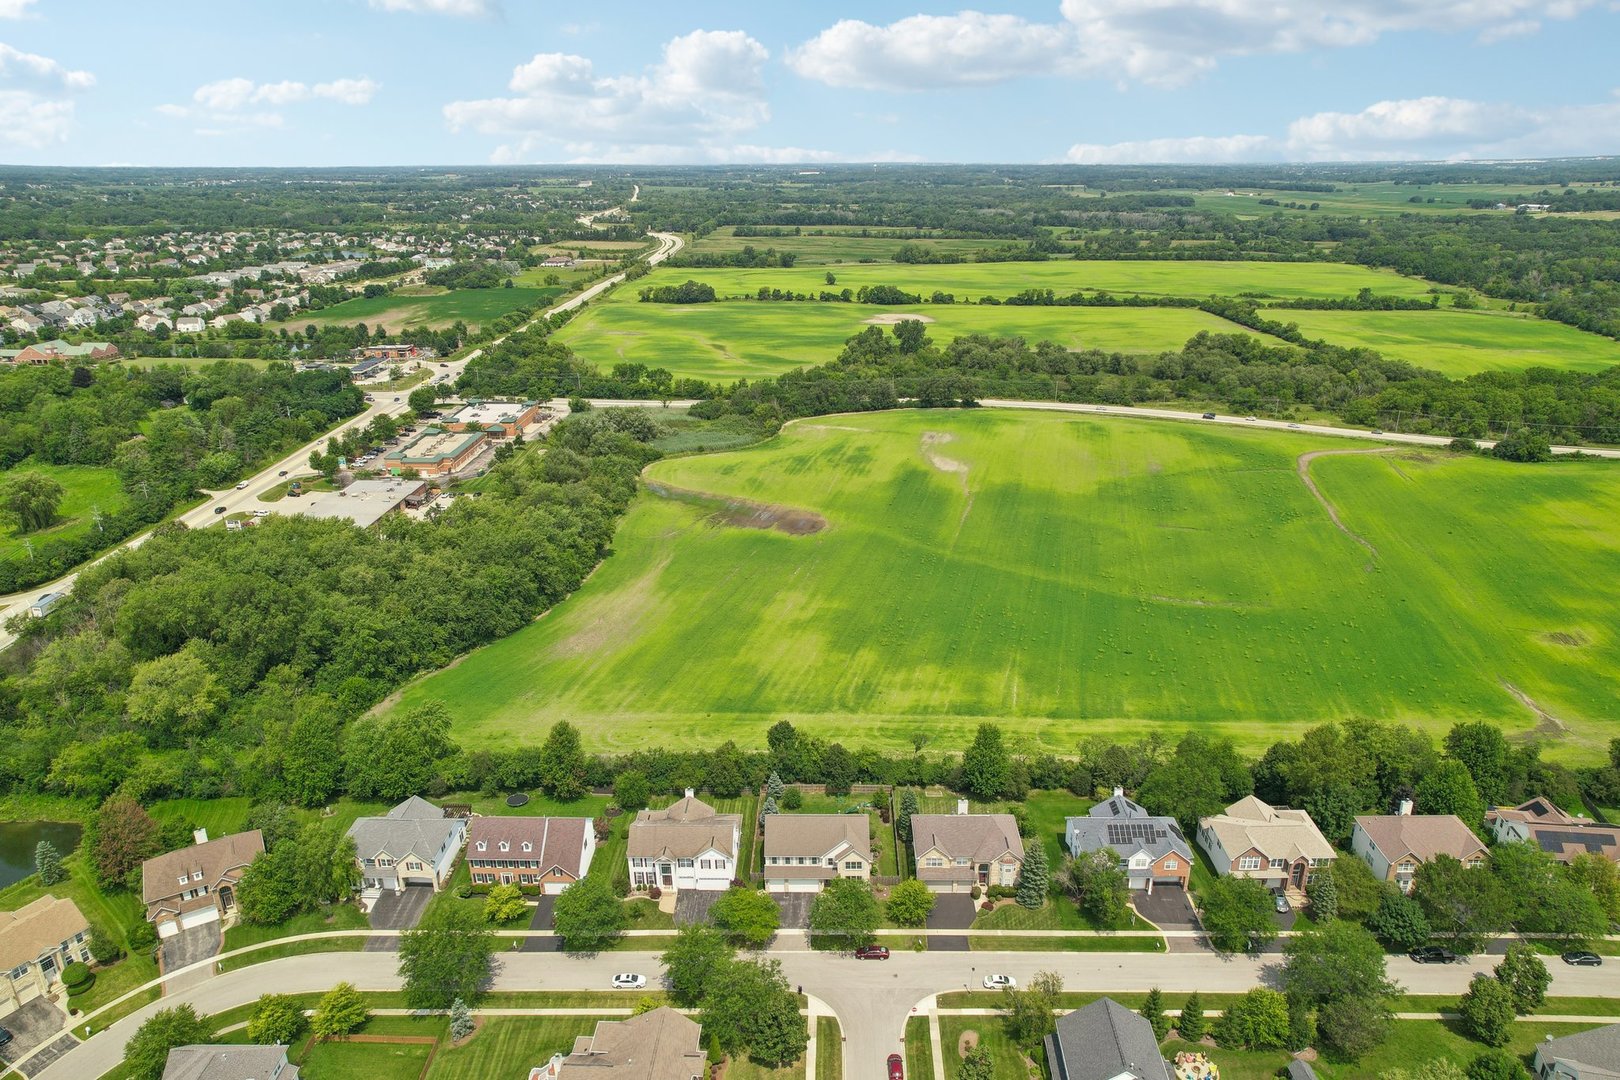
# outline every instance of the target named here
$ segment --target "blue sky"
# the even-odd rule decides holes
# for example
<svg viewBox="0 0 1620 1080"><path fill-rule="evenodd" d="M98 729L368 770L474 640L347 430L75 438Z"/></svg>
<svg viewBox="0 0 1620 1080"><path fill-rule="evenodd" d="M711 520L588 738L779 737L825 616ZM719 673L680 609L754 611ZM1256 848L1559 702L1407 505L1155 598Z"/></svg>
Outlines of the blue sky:
<svg viewBox="0 0 1620 1080"><path fill-rule="evenodd" d="M921 2L563 3L553 0L0 0L0 163L87 165L432 165L565 162L684 163L860 161L1272 161L1539 157L1620 153L1620 3L1612 0L1023 0L966 8Z"/></svg>

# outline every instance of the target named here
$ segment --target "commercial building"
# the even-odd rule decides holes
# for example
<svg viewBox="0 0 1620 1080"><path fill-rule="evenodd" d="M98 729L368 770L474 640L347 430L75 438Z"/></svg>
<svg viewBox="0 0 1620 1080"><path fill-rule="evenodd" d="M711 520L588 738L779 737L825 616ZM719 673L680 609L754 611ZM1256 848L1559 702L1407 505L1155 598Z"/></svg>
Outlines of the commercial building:
<svg viewBox="0 0 1620 1080"><path fill-rule="evenodd" d="M297 506L296 513L309 518L346 520L362 527L369 527L388 514L406 505L418 505L425 499L428 488L426 481L395 477L383 480L356 480L340 491L326 492L309 492Z"/></svg>
<svg viewBox="0 0 1620 1080"><path fill-rule="evenodd" d="M459 432L482 431L493 437L513 437L539 418L541 410L539 401L517 401L471 400L442 422L442 426L447 430Z"/></svg>
<svg viewBox="0 0 1620 1080"><path fill-rule="evenodd" d="M443 476L458 472L468 466L484 448L487 436L482 432L457 432L434 426L427 428L406 446L387 453L384 458L385 466L393 471L412 471L423 476Z"/></svg>
<svg viewBox="0 0 1620 1080"><path fill-rule="evenodd" d="M214 922L232 923L237 913L236 888L246 868L265 847L261 831L251 830L211 840L203 828L193 833L196 844L146 860L142 868L143 896L147 919L153 923L160 937L170 937L186 929Z"/></svg>
<svg viewBox="0 0 1620 1080"><path fill-rule="evenodd" d="M718 814L714 808L696 798L693 789L687 789L683 798L665 809L640 811L628 831L627 857L631 884L634 889L722 891L729 888L736 872L742 818L735 814Z"/></svg>
<svg viewBox="0 0 1620 1080"><path fill-rule="evenodd" d="M91 962L88 944L90 925L72 900L47 894L14 911L0 912L0 1017L47 993L60 980L61 970L71 962Z"/></svg>
<svg viewBox="0 0 1620 1080"><path fill-rule="evenodd" d="M467 862L473 884L511 884L540 886L545 894L557 894L587 874L596 846L595 828L588 818L480 816L472 819L468 829Z"/></svg>

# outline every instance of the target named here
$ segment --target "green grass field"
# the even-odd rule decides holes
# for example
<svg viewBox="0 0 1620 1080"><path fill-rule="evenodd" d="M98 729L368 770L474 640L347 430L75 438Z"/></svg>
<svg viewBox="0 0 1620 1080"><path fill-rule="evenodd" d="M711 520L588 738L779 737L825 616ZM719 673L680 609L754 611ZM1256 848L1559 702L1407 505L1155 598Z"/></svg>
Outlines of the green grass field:
<svg viewBox="0 0 1620 1080"><path fill-rule="evenodd" d="M1194 297L1250 294L1277 297L1352 297L1364 286L1383 296L1428 297L1432 287L1426 280L1348 264L1235 261L1061 260L1038 262L938 264L933 265L891 264L848 265L833 269L836 285L825 284L825 267L778 269L658 269L643 284L676 284L689 278L707 282L722 296L752 296L762 286L812 294L878 284L892 285L926 297L936 290L955 294L958 303L987 295L1002 298L1030 288L1050 288L1063 293L1084 289L1102 289L1113 293Z"/></svg>
<svg viewBox="0 0 1620 1080"><path fill-rule="evenodd" d="M65 490L58 512L58 524L19 537L11 524L0 524L0 559L27 559L29 544L42 545L57 539L78 537L93 529L97 511L106 514L121 511L128 504L115 469L108 467L82 466L62 466L24 461L12 467L11 472L38 472L55 480Z"/></svg>
<svg viewBox="0 0 1620 1080"><path fill-rule="evenodd" d="M443 1043L424 1080L483 1080L494 1077L526 1077L530 1068L543 1067L554 1053L570 1053L576 1036L590 1034L598 1021L592 1017L491 1017L484 1020L476 1034L459 1048Z"/></svg>
<svg viewBox="0 0 1620 1080"><path fill-rule="evenodd" d="M1249 333L1245 328L1197 309L1036 307L957 305L924 305L899 310L843 303L732 302L681 306L638 302L634 288L619 289L610 300L591 306L556 334L581 356L605 369L626 361L668 369L678 376L722 382L755 378L834 361L848 338L864 330L870 319L910 312L932 321L928 334L940 344L965 334L1018 335L1030 341L1052 340L1072 349L1090 348L1148 354L1177 349L1198 332Z"/></svg>
<svg viewBox="0 0 1620 1080"><path fill-rule="evenodd" d="M1598 370L1620 363L1620 343L1549 320L1498 312L1439 309L1432 311L1359 312L1355 311L1272 310L1265 314L1280 322L1295 322L1306 336L1339 345L1369 347L1387 356L1456 377L1487 370L1541 366L1564 369Z"/></svg>
<svg viewBox="0 0 1620 1080"><path fill-rule="evenodd" d="M402 708L437 699L450 707L462 746L537 744L558 718L576 722L595 751L658 745L762 744L766 727L782 717L849 744L903 747L920 731L940 746L963 746L983 718L1001 719L1037 745L1068 753L1080 734L1198 730L1229 735L1251 752L1322 720L1361 715L1400 721L1439 734L1459 717L1491 720L1522 734L1539 723L1520 693L1551 715L1549 756L1591 758L1613 732L1612 688L1620 660L1612 613L1620 599L1620 473L1598 461L1533 467L1414 451L1321 458L1311 472L1344 521L1376 554L1336 527L1297 473L1301 452L1347 448L1333 439L1091 416L982 411L846 415L791 424L777 440L735 453L660 461L648 474L664 484L816 512L828 527L808 536L722 525L710 506L642 494L621 525L610 557L579 592L540 621L405 689Z"/></svg>
<svg viewBox="0 0 1620 1080"><path fill-rule="evenodd" d="M392 295L373 298L358 297L314 312L296 313L285 325L300 329L309 323L350 325L361 322L373 328L379 325L394 333L407 327L445 328L460 320L471 326L480 326L516 308L537 306L562 293L561 287L447 290L434 287L406 288Z"/></svg>

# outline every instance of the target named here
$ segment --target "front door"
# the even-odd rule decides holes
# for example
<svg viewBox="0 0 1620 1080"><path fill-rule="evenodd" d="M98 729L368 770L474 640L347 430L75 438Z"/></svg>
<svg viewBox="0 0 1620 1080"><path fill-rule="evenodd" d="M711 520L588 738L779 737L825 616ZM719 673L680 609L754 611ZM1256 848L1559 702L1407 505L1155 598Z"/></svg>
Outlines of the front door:
<svg viewBox="0 0 1620 1080"><path fill-rule="evenodd" d="M1303 888L1306 866L1305 862L1296 862L1293 868L1293 883L1296 888Z"/></svg>
<svg viewBox="0 0 1620 1080"><path fill-rule="evenodd" d="M673 868L672 864L666 863L660 863L659 868L662 887L669 888L673 886Z"/></svg>
<svg viewBox="0 0 1620 1080"><path fill-rule="evenodd" d="M500 875L502 884L511 884L513 880L512 873L503 873Z"/></svg>
<svg viewBox="0 0 1620 1080"><path fill-rule="evenodd" d="M235 905L234 891L232 887L228 885L221 885L218 895L222 911L228 913L232 911Z"/></svg>

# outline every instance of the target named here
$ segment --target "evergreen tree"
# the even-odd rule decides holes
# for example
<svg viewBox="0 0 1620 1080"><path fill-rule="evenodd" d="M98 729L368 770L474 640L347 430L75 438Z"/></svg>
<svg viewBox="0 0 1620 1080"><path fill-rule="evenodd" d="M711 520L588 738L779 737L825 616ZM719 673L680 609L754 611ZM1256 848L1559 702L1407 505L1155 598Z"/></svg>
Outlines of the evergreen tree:
<svg viewBox="0 0 1620 1080"><path fill-rule="evenodd" d="M1184 1004L1176 1025L1181 1038L1186 1041L1195 1043L1201 1040L1207 1032L1207 1024L1199 993L1193 992Z"/></svg>
<svg viewBox="0 0 1620 1080"><path fill-rule="evenodd" d="M761 811L763 815L774 815L779 813L779 810L776 797L768 794L765 798Z"/></svg>
<svg viewBox="0 0 1620 1080"><path fill-rule="evenodd" d="M1309 905L1309 912L1312 920L1320 924L1330 922L1337 917L1339 902L1338 887L1335 879L1331 873L1318 873L1311 876L1306 888Z"/></svg>
<svg viewBox="0 0 1620 1080"><path fill-rule="evenodd" d="M978 1043L963 1056L957 1074L958 1080L994 1080L995 1072L994 1061L985 1045Z"/></svg>
<svg viewBox="0 0 1620 1080"><path fill-rule="evenodd" d="M1049 884L1049 865L1044 843L1038 839L1027 847L1016 894L1017 903L1021 906L1032 910L1041 908L1046 903Z"/></svg>
<svg viewBox="0 0 1620 1080"><path fill-rule="evenodd" d="M1010 774L1010 761L1004 745L1000 728L993 724L985 723L979 726L973 743L964 754L961 770L961 787L966 793L981 800L999 799L1007 791Z"/></svg>
<svg viewBox="0 0 1620 1080"><path fill-rule="evenodd" d="M56 885L66 877L59 852L49 840L42 840L36 846L34 857L36 870L44 886Z"/></svg>
<svg viewBox="0 0 1620 1080"><path fill-rule="evenodd" d="M1148 992L1139 1014L1150 1023L1157 1041L1161 1042L1166 1038L1171 1025L1170 1019L1165 1012L1162 992L1156 986Z"/></svg>
<svg viewBox="0 0 1620 1080"><path fill-rule="evenodd" d="M551 729L540 751L539 766L539 785L546 794L556 800L565 802L580 798L585 792L586 763L578 731L574 726L566 721L559 721Z"/></svg>
<svg viewBox="0 0 1620 1080"><path fill-rule="evenodd" d="M452 1002L449 1012L449 1032L452 1040L458 1042L470 1036L475 1031L475 1024L468 1007L464 1000L459 996Z"/></svg>
<svg viewBox="0 0 1620 1080"><path fill-rule="evenodd" d="M899 816L896 825L897 834L901 842L910 845L912 838L912 829L911 820L912 816L920 812L920 806L917 794L914 789L908 788L902 794L900 803Z"/></svg>
<svg viewBox="0 0 1620 1080"><path fill-rule="evenodd" d="M765 791L767 798L779 801L784 793L785 786L778 771L773 770L767 779Z"/></svg>

